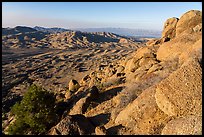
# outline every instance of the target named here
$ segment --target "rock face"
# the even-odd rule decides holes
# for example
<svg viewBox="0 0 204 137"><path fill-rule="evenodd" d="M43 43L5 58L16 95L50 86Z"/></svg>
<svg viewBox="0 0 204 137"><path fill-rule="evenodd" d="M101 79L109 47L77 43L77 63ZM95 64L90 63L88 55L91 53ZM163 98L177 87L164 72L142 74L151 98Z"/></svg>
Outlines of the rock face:
<svg viewBox="0 0 204 137"><path fill-rule="evenodd" d="M178 36L185 31L189 29L192 29L197 25L201 23L202 23L202 12L197 10L192 10L190 11L189 11L182 15L178 22L176 26L176 36Z"/></svg>
<svg viewBox="0 0 204 137"><path fill-rule="evenodd" d="M176 35L176 26L179 19L174 17L169 19L165 22L164 28L162 34L162 38L167 38L171 39L175 37Z"/></svg>
<svg viewBox="0 0 204 137"><path fill-rule="evenodd" d="M179 57L179 64L182 64L190 58L198 58L201 63L202 61L202 38L199 40L193 45L188 49L186 50L182 53L181 54Z"/></svg>
<svg viewBox="0 0 204 137"><path fill-rule="evenodd" d="M163 43L159 48L157 52L157 59L161 61L164 61L173 60L177 58L179 58L180 55L187 50L191 49L193 47L191 46L195 44L195 42L196 42L200 39L202 35L198 33L191 34L185 33L180 36L176 37L170 41L168 42Z"/></svg>
<svg viewBox="0 0 204 137"><path fill-rule="evenodd" d="M151 87L142 92L138 97L124 109L120 112L115 121L115 123L119 124L123 124L122 125L130 128L133 129L132 133L135 134L160 134L162 129L169 119L170 117L160 110L156 103L154 95L155 95L155 91L156 87L154 86L155 87Z"/></svg>
<svg viewBox="0 0 204 137"><path fill-rule="evenodd" d="M74 115L70 116L68 115L49 131L49 135L89 135L93 134L95 129L93 125L91 124L87 118L82 115Z"/></svg>
<svg viewBox="0 0 204 137"><path fill-rule="evenodd" d="M202 69L200 65L197 60L193 59L189 59L186 63L181 66L178 70L174 72L167 78L157 85L156 92L155 96L157 104L162 111L171 116L180 116L193 115L202 116Z"/></svg>
<svg viewBox="0 0 204 137"><path fill-rule="evenodd" d="M202 133L202 117L190 116L186 116L188 117L183 117L172 120L168 123L166 125L163 129L162 131L162 135L201 135Z"/></svg>
<svg viewBox="0 0 204 137"><path fill-rule="evenodd" d="M172 37L176 37L168 42L164 42L159 48L157 52L157 59L163 61L170 60L174 60L175 58L179 58L180 55L187 50L191 50L194 44L200 39L202 39L201 36L202 36L201 32L202 28L202 19L202 14L200 11L194 10L190 10L192 11L187 12L184 14L182 16L178 21L177 23L176 23L176 19L171 18L166 21L167 22L174 22L172 28L170 27L172 26L167 27L163 27L165 28L162 35L163 37L167 35L171 32L170 30L172 30L172 34L173 34ZM173 32L173 30L176 31L176 34L174 33ZM175 24L176 25L176 29L175 26Z"/></svg>

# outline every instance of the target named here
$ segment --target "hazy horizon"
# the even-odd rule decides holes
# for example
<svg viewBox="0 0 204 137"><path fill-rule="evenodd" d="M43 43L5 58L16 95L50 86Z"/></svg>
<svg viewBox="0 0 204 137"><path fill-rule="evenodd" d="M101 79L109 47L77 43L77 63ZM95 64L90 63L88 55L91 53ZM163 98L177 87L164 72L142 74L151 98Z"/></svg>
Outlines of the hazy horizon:
<svg viewBox="0 0 204 137"><path fill-rule="evenodd" d="M2 27L7 28L5 27L26 26L30 27L39 26L47 28L55 27L69 29L73 29L100 28L115 28L136 29L140 29L161 31L163 28L163 24L168 18L175 17L179 18L184 13L190 10L202 10L202 2L2 2Z"/></svg>

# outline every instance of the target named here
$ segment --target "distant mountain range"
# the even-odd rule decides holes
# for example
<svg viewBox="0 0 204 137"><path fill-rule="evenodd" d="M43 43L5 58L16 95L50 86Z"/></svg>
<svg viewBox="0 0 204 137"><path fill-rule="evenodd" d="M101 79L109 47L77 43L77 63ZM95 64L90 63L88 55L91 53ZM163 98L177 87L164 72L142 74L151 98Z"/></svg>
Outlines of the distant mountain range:
<svg viewBox="0 0 204 137"><path fill-rule="evenodd" d="M48 47L52 48L65 49L69 48L73 49L78 48L83 48L95 46L98 46L102 43L131 43L138 42L137 39L132 38L124 36L121 36L117 34L108 32L87 32L77 31L60 28L50 28L36 27L32 28L23 26L18 26L14 28L2 28L2 43L3 47L9 47L16 48L21 47L21 48L25 47L29 48L30 47Z"/></svg>
<svg viewBox="0 0 204 137"><path fill-rule="evenodd" d="M20 33L33 32L37 31L38 30L29 27L23 26L17 26L14 28L2 28L2 35L12 35Z"/></svg>
<svg viewBox="0 0 204 137"><path fill-rule="evenodd" d="M48 28L37 26L36 26L33 28L39 31L51 33L57 33L59 32L72 31L69 29L60 28L56 27L52 28Z"/></svg>
<svg viewBox="0 0 204 137"><path fill-rule="evenodd" d="M121 28L120 28L77 28L73 30L78 30L84 32L82 31L87 32L109 32L124 36L129 36L133 37L131 36L138 37L153 37L157 38L161 37L161 31L152 30L138 29Z"/></svg>
<svg viewBox="0 0 204 137"><path fill-rule="evenodd" d="M34 28L23 26L18 26L14 28L2 28L2 35L16 34L21 33L37 31L39 31L47 33L59 33L69 31L74 31L91 32L107 32L117 34L122 36L135 37L148 37L157 38L161 37L161 31L150 30L138 29L120 28L82 28L68 29L55 27L51 28L47 28L38 26L32 27Z"/></svg>

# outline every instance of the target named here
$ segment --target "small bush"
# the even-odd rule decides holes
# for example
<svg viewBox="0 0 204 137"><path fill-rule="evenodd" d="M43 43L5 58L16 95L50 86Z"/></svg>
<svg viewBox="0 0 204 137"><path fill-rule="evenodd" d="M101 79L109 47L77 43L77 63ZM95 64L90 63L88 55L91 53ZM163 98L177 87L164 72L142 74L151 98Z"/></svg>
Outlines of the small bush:
<svg viewBox="0 0 204 137"><path fill-rule="evenodd" d="M11 110L11 113L15 115L15 122L9 126L8 130L8 134L14 135L21 134L42 134L46 132L56 121L57 120L57 116L54 108L55 106L55 98L54 93L51 93L45 90L41 87L39 87L35 85L31 85L31 86L25 94L21 102L14 105Z"/></svg>

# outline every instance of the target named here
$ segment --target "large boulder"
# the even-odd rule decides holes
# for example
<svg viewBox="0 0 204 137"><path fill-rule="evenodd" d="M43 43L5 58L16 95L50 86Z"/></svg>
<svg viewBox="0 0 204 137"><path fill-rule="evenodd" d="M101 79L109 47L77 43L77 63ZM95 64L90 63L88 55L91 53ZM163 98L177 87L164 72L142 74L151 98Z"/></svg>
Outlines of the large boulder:
<svg viewBox="0 0 204 137"><path fill-rule="evenodd" d="M177 24L176 23L176 18L174 22L176 25L176 37L167 42L162 43L157 51L157 59L161 61L172 60L179 57L180 55L181 54L187 50L189 50L200 38L201 40L202 34L201 32L202 28L202 12L197 10L191 10L183 15L178 21ZM164 37L167 33L166 31L169 29L165 28L164 28L162 36Z"/></svg>
<svg viewBox="0 0 204 137"><path fill-rule="evenodd" d="M125 71L127 73L133 72L141 66L139 65L144 65L146 63L150 60L152 61L150 62L155 62L151 60L153 59L154 61L155 55L153 51L150 47L143 47L139 49L134 53L133 58L129 59L126 64Z"/></svg>
<svg viewBox="0 0 204 137"><path fill-rule="evenodd" d="M172 18L170 18L165 22L164 27L162 34L162 38L167 38L171 39L175 37L176 35L176 26L179 19L174 17Z"/></svg>
<svg viewBox="0 0 204 137"><path fill-rule="evenodd" d="M156 86L153 86L145 90L131 103L124 109L122 110L116 118L115 121L115 123L119 125L120 124L131 129L133 134L160 134L162 129L166 123L170 120L170 117L167 115L162 111L158 107L154 97L155 93Z"/></svg>
<svg viewBox="0 0 204 137"><path fill-rule="evenodd" d="M180 116L193 115L202 116L202 69L199 63L196 59L189 59L188 61L183 64L180 68L175 71L168 77L166 79L159 83L156 89L156 95L155 93L156 102L160 109L165 113L171 116Z"/></svg>
<svg viewBox="0 0 204 137"><path fill-rule="evenodd" d="M177 118L173 120L172 120L166 124L166 126L164 127L162 131L162 135L202 135L202 117L190 116L192 115L185 117Z"/></svg>
<svg viewBox="0 0 204 137"><path fill-rule="evenodd" d="M55 126L51 128L48 134L49 135L93 135L95 131L95 129L94 127L90 122L85 116L81 115L77 114L79 115L71 115L73 116L68 115L63 119Z"/></svg>
<svg viewBox="0 0 204 137"><path fill-rule="evenodd" d="M197 25L201 23L202 23L202 12L197 10L191 10L187 12L181 16L176 26L176 36L178 36L185 31L189 31L187 30L192 29Z"/></svg>
<svg viewBox="0 0 204 137"><path fill-rule="evenodd" d="M201 39L202 35L199 33L189 34L191 33L185 33L179 36L178 36L171 40L162 44L157 51L157 55L156 58L161 61L166 61L173 60L179 58L180 55L187 50L192 47L195 43L196 42L200 39Z"/></svg>

